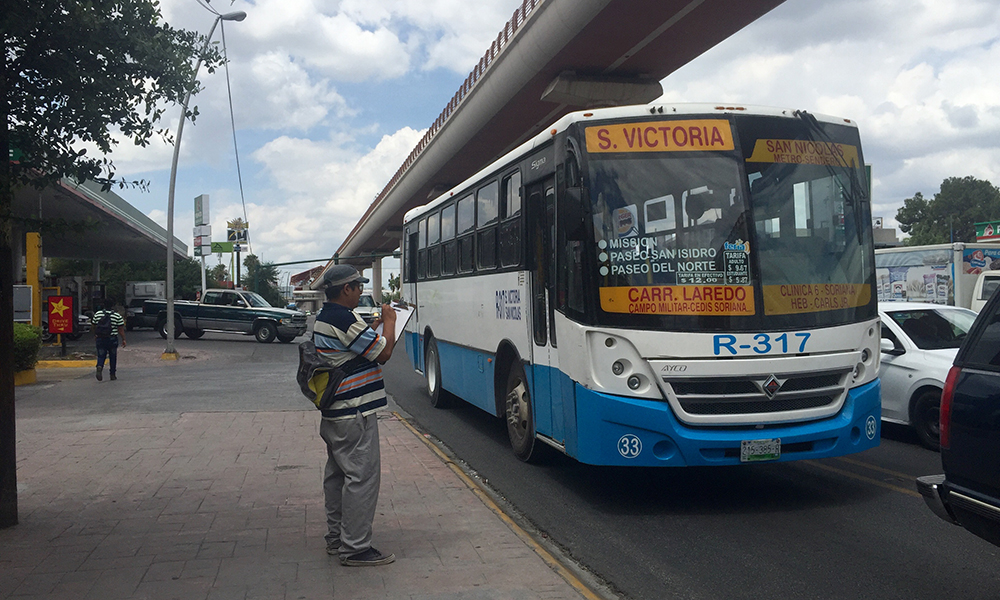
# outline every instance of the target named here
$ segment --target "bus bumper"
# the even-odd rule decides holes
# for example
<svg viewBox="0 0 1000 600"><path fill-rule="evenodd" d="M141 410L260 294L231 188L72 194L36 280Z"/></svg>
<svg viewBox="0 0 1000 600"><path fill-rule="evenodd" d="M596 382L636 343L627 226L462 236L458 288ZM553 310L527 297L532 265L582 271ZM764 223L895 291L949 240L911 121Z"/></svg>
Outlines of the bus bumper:
<svg viewBox="0 0 1000 600"><path fill-rule="evenodd" d="M763 429L690 427L678 421L667 403L609 395L576 386L577 444L567 444L567 452L580 462L597 465L650 466L716 466L741 464L741 441L780 439L781 451L775 462L823 458L860 452L879 445L881 424L880 381L876 381L850 390L840 413L822 420L767 427Z"/></svg>

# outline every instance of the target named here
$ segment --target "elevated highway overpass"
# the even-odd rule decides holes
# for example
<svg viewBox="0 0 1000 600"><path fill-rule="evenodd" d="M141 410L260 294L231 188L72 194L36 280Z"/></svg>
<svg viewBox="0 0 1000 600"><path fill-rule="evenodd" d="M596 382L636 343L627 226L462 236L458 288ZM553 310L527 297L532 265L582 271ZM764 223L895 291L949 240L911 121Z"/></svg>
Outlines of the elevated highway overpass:
<svg viewBox="0 0 1000 600"><path fill-rule="evenodd" d="M784 0L524 0L479 62L342 244L336 255L360 267L375 266L374 279L381 280L380 261L362 257L390 253L400 245L403 213L430 200L541 131L563 115L582 108L647 103L662 95L659 81L780 4ZM323 279L319 276L311 286L319 288Z"/></svg>

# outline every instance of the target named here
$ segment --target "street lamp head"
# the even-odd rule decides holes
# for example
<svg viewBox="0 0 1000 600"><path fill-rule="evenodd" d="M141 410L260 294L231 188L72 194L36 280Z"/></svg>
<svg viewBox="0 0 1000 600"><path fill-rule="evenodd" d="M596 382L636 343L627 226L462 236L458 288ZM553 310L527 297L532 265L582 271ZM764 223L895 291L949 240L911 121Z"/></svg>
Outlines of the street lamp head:
<svg viewBox="0 0 1000 600"><path fill-rule="evenodd" d="M248 14L242 11L236 11L220 15L219 16L220 19L226 21L235 21L239 22L244 20Z"/></svg>

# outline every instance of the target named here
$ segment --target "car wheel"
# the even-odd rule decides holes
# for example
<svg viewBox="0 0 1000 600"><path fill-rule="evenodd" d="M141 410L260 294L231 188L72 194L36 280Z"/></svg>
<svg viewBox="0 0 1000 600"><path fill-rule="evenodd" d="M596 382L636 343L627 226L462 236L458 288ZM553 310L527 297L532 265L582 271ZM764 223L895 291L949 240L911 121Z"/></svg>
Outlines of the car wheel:
<svg viewBox="0 0 1000 600"><path fill-rule="evenodd" d="M69 334L64 334L67 339L73 341L79 340L83 335L82 333L67 333Z"/></svg>
<svg viewBox="0 0 1000 600"><path fill-rule="evenodd" d="M162 338L166 340L168 335L167 330L167 319L164 317L159 319L157 323L156 328ZM175 317L174 336L175 339L179 338L183 330L180 320Z"/></svg>
<svg viewBox="0 0 1000 600"><path fill-rule="evenodd" d="M505 399L505 417L508 435L514 453L517 458L525 462L531 462L537 459L538 452L537 448L530 395L523 367L516 361L509 369L507 381Z"/></svg>
<svg viewBox="0 0 1000 600"><path fill-rule="evenodd" d="M56 334L50 333L48 327L47 323L43 322L42 327L42 342L48 344L46 343L51 343L56 339Z"/></svg>
<svg viewBox="0 0 1000 600"><path fill-rule="evenodd" d="M432 336L427 343L425 358L425 373L427 392L430 398L432 406L440 409L449 408L451 405L452 396L447 392L442 389L440 356L437 344L435 339Z"/></svg>
<svg viewBox="0 0 1000 600"><path fill-rule="evenodd" d="M914 402L911 417L911 423L914 428L921 443L928 448L937 451L940 447L940 402L942 390L938 389L931 389L921 393Z"/></svg>
<svg viewBox="0 0 1000 600"><path fill-rule="evenodd" d="M193 339L197 339L201 338L204 334L204 330L198 329L186 329L184 332L187 337Z"/></svg>
<svg viewBox="0 0 1000 600"><path fill-rule="evenodd" d="M256 340L260 343L271 343L276 338L277 332L276 327L271 322L262 322L257 328L254 333Z"/></svg>

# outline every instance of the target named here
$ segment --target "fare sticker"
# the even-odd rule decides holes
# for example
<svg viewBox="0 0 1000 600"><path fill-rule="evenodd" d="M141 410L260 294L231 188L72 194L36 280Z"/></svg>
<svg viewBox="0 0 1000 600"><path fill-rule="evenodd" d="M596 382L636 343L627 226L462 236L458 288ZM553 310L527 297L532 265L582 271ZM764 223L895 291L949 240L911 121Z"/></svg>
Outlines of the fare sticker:
<svg viewBox="0 0 1000 600"><path fill-rule="evenodd" d="M585 128L587 151L591 153L678 152L683 151L730 151L734 149L734 145L731 127L727 120L714 119L702 120L659 121L638 123L623 123Z"/></svg>
<svg viewBox="0 0 1000 600"><path fill-rule="evenodd" d="M636 286L604 287L600 288L601 305L602 310L609 313L718 316L754 315L754 299L752 286L716 286L680 285L678 286Z"/></svg>
<svg viewBox="0 0 1000 600"><path fill-rule="evenodd" d="M856 146L836 143L802 140L776 139L758 139L755 144L753 153L747 162L781 163L790 164L807 164L831 166L843 166L858 167L858 154Z"/></svg>

